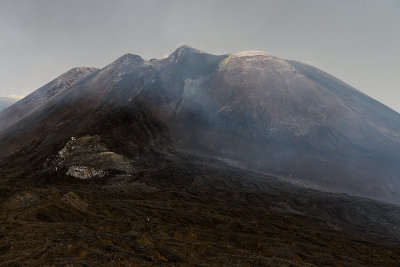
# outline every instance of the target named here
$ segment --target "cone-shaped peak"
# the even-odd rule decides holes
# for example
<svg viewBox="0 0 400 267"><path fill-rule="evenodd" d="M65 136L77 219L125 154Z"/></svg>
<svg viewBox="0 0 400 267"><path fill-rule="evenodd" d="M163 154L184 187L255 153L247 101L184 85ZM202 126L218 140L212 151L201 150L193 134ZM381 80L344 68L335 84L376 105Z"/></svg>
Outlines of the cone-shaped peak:
<svg viewBox="0 0 400 267"><path fill-rule="evenodd" d="M183 45L179 47L174 51L174 53L172 54L179 53L183 53L181 52L188 53L201 53L203 52L199 50L194 48L187 45Z"/></svg>
<svg viewBox="0 0 400 267"><path fill-rule="evenodd" d="M179 47L169 56L170 59L175 60L181 59L186 57L187 56L195 54L203 53L203 52L197 49L191 47L187 45L183 45Z"/></svg>
<svg viewBox="0 0 400 267"><path fill-rule="evenodd" d="M141 56L133 54L127 53L117 59L116 62L120 62L133 61L143 62L144 60Z"/></svg>

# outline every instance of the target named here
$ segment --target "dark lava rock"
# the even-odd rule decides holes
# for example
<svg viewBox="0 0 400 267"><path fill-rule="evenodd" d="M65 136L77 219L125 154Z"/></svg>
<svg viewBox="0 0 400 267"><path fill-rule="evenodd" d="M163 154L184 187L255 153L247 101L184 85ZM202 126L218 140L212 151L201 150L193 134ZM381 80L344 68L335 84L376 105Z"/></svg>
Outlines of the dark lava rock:
<svg viewBox="0 0 400 267"><path fill-rule="evenodd" d="M20 211L31 208L38 204L40 202L40 198L37 193L31 192L26 192L22 191L17 193L11 197L11 199L7 202L3 204L4 209L8 211Z"/></svg>
<svg viewBox="0 0 400 267"><path fill-rule="evenodd" d="M62 200L66 202L69 206L70 205L78 210L83 211L87 211L88 207L88 204L80 198L77 194L73 192L66 193L68 194L63 195Z"/></svg>

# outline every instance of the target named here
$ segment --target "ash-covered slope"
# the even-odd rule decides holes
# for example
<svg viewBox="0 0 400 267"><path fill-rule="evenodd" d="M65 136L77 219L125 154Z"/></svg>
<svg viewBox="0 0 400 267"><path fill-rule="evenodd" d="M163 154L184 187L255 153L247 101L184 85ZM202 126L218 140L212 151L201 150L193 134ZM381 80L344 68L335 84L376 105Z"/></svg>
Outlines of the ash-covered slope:
<svg viewBox="0 0 400 267"><path fill-rule="evenodd" d="M159 68L163 75L164 94L167 96L160 115L170 114L165 120L175 141L182 147L211 156L234 160L240 164L263 171L282 174L283 178L320 189L354 193L373 198L379 198L399 203L400 177L400 115L392 110L333 77L313 67L297 62L283 60L263 52L255 51L244 52L220 57L208 55L187 47L181 47Z"/></svg>
<svg viewBox="0 0 400 267"><path fill-rule="evenodd" d="M40 152L38 163L62 148L72 136L99 135L114 151L129 157L151 144L153 150L162 150L166 147L174 147L207 156L221 158L240 165L270 173L280 174L282 178L319 189L346 192L377 199L400 203L400 115L383 105L333 77L313 67L297 62L283 60L263 52L253 51L220 56L211 55L183 45L165 59L147 61L136 55L127 54L101 70L85 69L78 75L71 75L72 82L58 90L57 79L8 109L0 113L0 147L3 157L14 153L33 154Z"/></svg>

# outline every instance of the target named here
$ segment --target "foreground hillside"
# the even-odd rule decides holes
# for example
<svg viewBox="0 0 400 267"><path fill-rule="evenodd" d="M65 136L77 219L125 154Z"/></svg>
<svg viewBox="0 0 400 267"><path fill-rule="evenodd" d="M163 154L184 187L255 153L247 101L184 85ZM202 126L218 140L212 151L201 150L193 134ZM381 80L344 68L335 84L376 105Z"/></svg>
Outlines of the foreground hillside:
<svg viewBox="0 0 400 267"><path fill-rule="evenodd" d="M33 175L27 172L18 172L19 166L3 165L0 189L1 206L0 211L0 262L5 266L21 265L38 266L52 265L57 266L146 266L150 265L179 266L193 265L200 266L369 266L394 266L400 261L400 208L365 199L298 188L271 177L245 170L232 167L221 162L182 154L169 153L168 160L155 155L157 166L148 166L151 161L138 163L135 175L127 177L118 176L114 174L95 180L81 180L55 172L39 171ZM12 173L7 175L6 169Z"/></svg>

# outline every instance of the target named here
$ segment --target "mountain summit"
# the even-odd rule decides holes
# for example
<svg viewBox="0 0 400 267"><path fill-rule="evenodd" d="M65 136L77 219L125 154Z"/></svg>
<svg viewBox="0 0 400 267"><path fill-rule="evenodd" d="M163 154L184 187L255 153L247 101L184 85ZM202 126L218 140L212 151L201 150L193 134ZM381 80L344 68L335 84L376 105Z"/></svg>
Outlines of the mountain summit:
<svg viewBox="0 0 400 267"><path fill-rule="evenodd" d="M12 106L0 113L0 148L3 158L25 151L25 155L35 155L38 165L50 158L54 148L60 150L72 136L95 135L109 142L109 146L125 157L135 157L142 149L163 150L167 147L209 157L221 159L235 165L279 176L283 179L309 187L329 191L344 192L400 204L400 115L387 107L321 70L299 62L281 59L261 51L250 51L224 55L212 55L187 46L181 46L167 58L148 61L128 53L102 69L79 68L69 71Z"/></svg>

